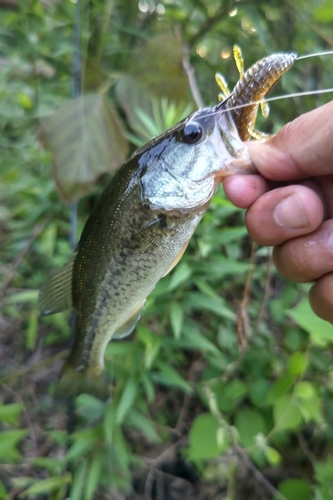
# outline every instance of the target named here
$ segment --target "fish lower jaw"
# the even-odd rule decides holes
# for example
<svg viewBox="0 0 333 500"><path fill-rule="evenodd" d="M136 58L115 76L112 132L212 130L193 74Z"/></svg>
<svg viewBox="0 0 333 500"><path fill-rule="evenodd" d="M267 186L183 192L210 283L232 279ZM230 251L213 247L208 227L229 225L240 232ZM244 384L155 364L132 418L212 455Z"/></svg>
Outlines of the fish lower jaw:
<svg viewBox="0 0 333 500"><path fill-rule="evenodd" d="M232 160L229 164L223 165L221 169L216 173L215 178L216 180L221 181L225 178L232 175L248 175L257 173L257 172L251 160L247 157L248 158L241 158Z"/></svg>

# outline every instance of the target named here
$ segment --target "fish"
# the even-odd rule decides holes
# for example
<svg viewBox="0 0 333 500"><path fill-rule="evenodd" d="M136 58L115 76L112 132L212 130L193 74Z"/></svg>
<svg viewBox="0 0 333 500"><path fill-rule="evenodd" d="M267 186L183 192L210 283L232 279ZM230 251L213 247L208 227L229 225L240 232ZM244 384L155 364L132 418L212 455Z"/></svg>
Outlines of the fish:
<svg viewBox="0 0 333 500"><path fill-rule="evenodd" d="M239 133L242 121L235 111L236 104L244 102L241 90L236 84L235 90L214 106L198 110L166 132L152 140L134 153L117 172L106 187L89 216L72 259L64 268L50 278L39 293L39 307L42 315L52 314L73 308L75 312L75 327L73 343L68 357L64 364L55 396L70 398L82 393L91 394L103 400L109 398L109 389L104 373L104 353L109 340L127 336L133 331L140 318L146 299L161 278L168 274L180 260L190 239L208 207L221 181L227 176L235 174L250 174L255 172L243 137ZM256 99L258 88L251 82L251 90L246 95L249 103ZM255 81L249 69L243 76L245 90L249 76ZM266 79L271 82L270 76L272 67L268 64Z"/></svg>

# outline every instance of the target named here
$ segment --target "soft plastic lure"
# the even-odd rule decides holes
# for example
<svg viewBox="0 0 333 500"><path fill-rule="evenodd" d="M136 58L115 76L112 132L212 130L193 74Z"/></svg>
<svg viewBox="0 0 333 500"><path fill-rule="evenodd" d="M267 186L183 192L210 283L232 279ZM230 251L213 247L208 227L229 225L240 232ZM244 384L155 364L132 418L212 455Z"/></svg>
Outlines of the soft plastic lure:
<svg viewBox="0 0 333 500"><path fill-rule="evenodd" d="M258 61L245 72L243 59L240 48L236 44L233 48L233 53L240 77L232 92L229 91L227 83L224 77L219 72L215 76L216 81L222 92L219 96L219 100L223 100L228 97L228 105L240 137L243 141L247 141L252 137L258 140L267 138L266 134L255 130L254 126L259 105L261 105L262 113L264 117L268 116L269 110L268 105L263 100L267 94L287 71L292 67L297 57L297 53L276 53L266 57Z"/></svg>

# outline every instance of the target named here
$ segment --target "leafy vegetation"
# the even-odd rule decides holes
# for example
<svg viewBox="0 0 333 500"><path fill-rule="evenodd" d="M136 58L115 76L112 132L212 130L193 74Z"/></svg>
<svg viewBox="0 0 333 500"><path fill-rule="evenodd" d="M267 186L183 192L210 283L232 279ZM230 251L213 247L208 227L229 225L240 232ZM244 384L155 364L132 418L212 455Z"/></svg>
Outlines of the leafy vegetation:
<svg viewBox="0 0 333 500"><path fill-rule="evenodd" d="M2 258L1 312L0 499L161 499L165 498L329 500L332 496L333 382L332 326L313 316L306 299L307 288L283 280L272 268L269 249L253 246L246 235L243 212L232 206L219 189L180 264L159 283L147 301L143 317L131 338L110 343L106 352L106 369L113 383L111 399L104 403L88 395L78 396L70 408L52 397L63 358L68 354L70 330L68 313L39 319L36 301L38 290L52 271L61 267L70 257L68 201L78 200L79 232L102 187L129 152L191 113L199 99L206 105L215 104L218 91L213 75L220 70L233 85L239 77L231 55L234 42L243 48L246 67L267 54L282 50L308 54L332 47L331 26L333 11L330 0L288 2L193 0L180 1L56 0L0 0L0 155L1 182L0 219ZM332 56L299 62L283 78L274 94L331 87ZM327 101L328 97L309 96L275 102L268 120L259 119L258 128L272 133L288 120ZM73 100L73 82L81 74L81 99ZM78 26L80 30L80 71L75 58ZM54 153L41 148L40 142Z"/></svg>

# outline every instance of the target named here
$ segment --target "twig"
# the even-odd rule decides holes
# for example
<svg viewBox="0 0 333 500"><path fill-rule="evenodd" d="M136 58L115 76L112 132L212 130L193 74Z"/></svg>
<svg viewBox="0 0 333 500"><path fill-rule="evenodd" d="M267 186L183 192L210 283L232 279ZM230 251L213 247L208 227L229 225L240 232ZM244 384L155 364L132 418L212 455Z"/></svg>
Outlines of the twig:
<svg viewBox="0 0 333 500"><path fill-rule="evenodd" d="M182 405L177 422L175 429L176 432L181 433L183 425L187 415L189 407L192 397L189 393L185 393ZM198 374L197 365L197 359L194 359L191 364L189 371L188 378L188 382L192 383L196 381L197 379L197 372Z"/></svg>
<svg viewBox="0 0 333 500"><path fill-rule="evenodd" d="M147 500L151 500L152 491L155 473L158 466L162 464L166 458L172 455L175 450L182 444L185 442L185 438L181 438L175 443L165 450L157 457L151 461L147 459L144 460L150 465L150 470L147 476L145 483L144 494L144 498Z"/></svg>
<svg viewBox="0 0 333 500"><path fill-rule="evenodd" d="M234 448L236 453L246 466L248 469L262 486L275 498L279 500L287 500L285 496L280 493L265 477L256 466L252 462L247 454L244 449L237 445Z"/></svg>
<svg viewBox="0 0 333 500"><path fill-rule="evenodd" d="M16 392L9 386L6 384L2 384L3 387L14 396L14 398L20 402L24 407L24 411L26 415L26 417L28 421L28 425L30 429L30 433L32 437L34 443L35 449L37 446L36 436L35 434L34 427L33 427L31 419L25 403L20 395Z"/></svg>
<svg viewBox="0 0 333 500"><path fill-rule="evenodd" d="M207 384L203 384L203 388L208 400L209 408L211 412L217 419L221 428L225 430L229 438L232 445L232 448L235 453L241 460L246 466L260 484L272 495L279 500L287 500L282 494L277 491L274 487L265 477L260 471L253 463L250 459L245 450L239 446L236 442L234 434L232 429L223 417L218 407L215 395L208 386Z"/></svg>
<svg viewBox="0 0 333 500"><path fill-rule="evenodd" d="M20 252L15 260L11 266L11 268L6 272L6 276L3 281L2 285L0 289L0 295L3 295L6 289L15 275L17 269L22 262L25 256L28 252L31 246L34 241L44 229L50 220L49 218L42 222L35 227L33 231L24 248Z"/></svg>
<svg viewBox="0 0 333 500"><path fill-rule="evenodd" d="M19 8L18 3L14 0L0 0L0 8L6 8L16 10Z"/></svg>
<svg viewBox="0 0 333 500"><path fill-rule="evenodd" d="M179 26L175 26L175 34L180 42L182 49L182 64L187 76L192 96L198 108L202 108L204 105L198 85L196 79L195 75L195 71L193 67L190 63L190 58L189 60L190 52L190 47L184 42Z"/></svg>
<svg viewBox="0 0 333 500"><path fill-rule="evenodd" d="M34 365L29 366L8 374L0 378L0 384L7 383L11 381L33 372L38 371L42 367L46 366L51 365L54 361L63 359L67 357L70 351L66 349L55 355L49 357Z"/></svg>
<svg viewBox="0 0 333 500"><path fill-rule="evenodd" d="M252 242L250 261L249 265L249 269L246 282L244 289L242 301L239 310L237 318L237 334L238 346L240 353L247 349L248 345L247 338L249 336L249 332L250 328L247 308L248 306L250 290L250 287L252 279L254 266L254 259L256 246L254 242Z"/></svg>
<svg viewBox="0 0 333 500"><path fill-rule="evenodd" d="M254 326L254 331L256 331L261 320L266 303L269 297L270 291L270 287L272 270L273 258L272 253L272 249L270 249L269 257L267 263L267 273L265 287L263 299L260 308L258 316Z"/></svg>
<svg viewBox="0 0 333 500"><path fill-rule="evenodd" d="M303 435L299 432L295 434L298 440L299 444L305 455L307 457L311 464L312 464L316 461L316 457L314 455L310 450L305 440Z"/></svg>
<svg viewBox="0 0 333 500"><path fill-rule="evenodd" d="M182 42L182 64L185 71L187 75L192 95L195 102L198 108L202 108L204 105L200 92L199 88L196 81L195 73L194 69L190 63L189 56L190 50L188 45Z"/></svg>
<svg viewBox="0 0 333 500"><path fill-rule="evenodd" d="M321 29L315 24L310 21L303 13L302 11L295 8L292 2L288 2L289 7L293 10L303 23L305 24L324 40L327 43L331 46L333 46L333 38L332 38L325 33L323 33Z"/></svg>

